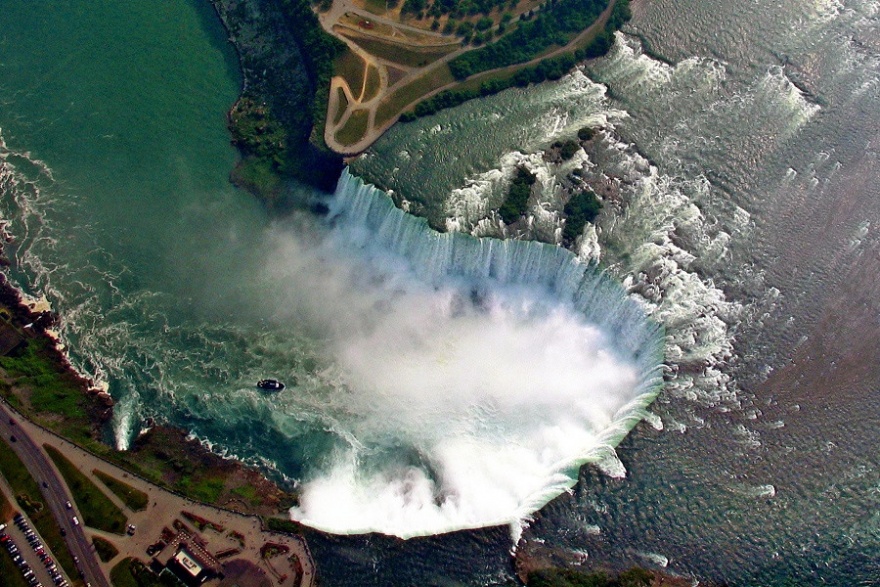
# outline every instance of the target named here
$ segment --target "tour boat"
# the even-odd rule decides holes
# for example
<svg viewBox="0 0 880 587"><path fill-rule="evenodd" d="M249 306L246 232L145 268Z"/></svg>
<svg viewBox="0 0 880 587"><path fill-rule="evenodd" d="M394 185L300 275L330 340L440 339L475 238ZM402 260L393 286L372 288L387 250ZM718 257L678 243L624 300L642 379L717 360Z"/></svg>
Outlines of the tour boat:
<svg viewBox="0 0 880 587"><path fill-rule="evenodd" d="M272 379L264 379L257 382L257 387L263 390L270 391L280 391L284 389L284 384L279 381Z"/></svg>

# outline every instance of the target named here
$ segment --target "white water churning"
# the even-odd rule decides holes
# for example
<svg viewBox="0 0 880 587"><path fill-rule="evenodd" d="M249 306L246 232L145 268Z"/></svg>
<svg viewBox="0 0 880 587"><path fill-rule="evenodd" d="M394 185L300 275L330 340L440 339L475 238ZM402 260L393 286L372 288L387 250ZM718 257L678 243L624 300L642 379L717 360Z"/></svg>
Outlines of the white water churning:
<svg viewBox="0 0 880 587"><path fill-rule="evenodd" d="M625 294L623 288L597 269L579 262L566 250L538 243L479 239L461 233L435 233L426 223L395 208L387 194L344 172L331 205L332 232L317 252L296 244L293 235L280 236L272 267L285 267L289 277L309 273L311 287L323 295L293 304L318 319L330 335L342 390L327 399L328 421L336 433L348 440L346 447L324 457L302 482L300 505L290 512L295 520L339 534L375 531L406 537L518 522L576 482L579 465L605 456L639 420L659 389L663 347L663 329L646 318L639 304Z"/></svg>

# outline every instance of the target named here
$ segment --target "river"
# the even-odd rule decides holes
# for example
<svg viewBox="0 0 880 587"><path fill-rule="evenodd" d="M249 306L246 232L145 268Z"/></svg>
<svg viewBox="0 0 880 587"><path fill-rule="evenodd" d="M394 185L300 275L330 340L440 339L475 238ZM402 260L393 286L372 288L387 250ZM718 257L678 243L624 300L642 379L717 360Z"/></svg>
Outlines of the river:
<svg viewBox="0 0 880 587"><path fill-rule="evenodd" d="M505 522L492 528L400 541L375 535L345 537L316 533L309 538L327 584L489 584L509 578L513 528L519 555L572 563L659 565L672 573L725 579L732 584L869 584L878 574L877 412L880 316L874 297L878 257L878 7L875 1L733 5L695 1L642 3L611 55L557 82L508 92L394 129L353 167L450 231L482 236L554 239L564 180L576 165L617 190L575 254L604 268L590 283L624 285L606 301L612 325L581 309L558 278L540 277L550 247L514 247L480 269L473 261L491 241L465 240L460 255L443 253L426 227L383 206L384 195L345 175L332 202L334 219L270 218L252 198L227 185L234 159L223 118L240 85L233 54L209 5L193 1L151 7L102 3L100 9L5 2L0 76L3 214L13 238L11 275L26 291L47 297L63 317L62 337L77 368L105 383L118 402L107 440L124 448L149 415L185 428L220 452L249 462L320 497L361 485L368 496L391 486L390 513L402 494L442 506L449 494L513 498L501 514L471 516L477 507L459 508L439 522L382 527L389 516L340 523L314 514L330 508L313 500L293 515L337 532L377 529L408 535ZM621 375L606 406L583 406L575 428L568 428L566 377L557 379L539 414L522 417L528 397L487 390L483 400L439 407L389 383L411 376L427 356L438 365L432 390L484 390L505 373L470 381L469 351L457 354L444 344L489 329L493 340L522 341L491 357L512 365L530 361L552 341L574 340L566 355L597 344ZM517 164L530 165L542 184L530 229L506 235L491 214ZM537 486L526 484L522 459L472 449L487 438L517 444L524 436L543 439L529 448L549 455ZM648 414L632 400L654 396L652 352L616 336L641 330L665 336L666 385ZM547 163L540 152L585 125L603 128L592 147L565 164ZM296 394L266 396L252 385L267 374L285 380ZM532 255L540 257L529 279L496 269ZM489 493L464 481L498 457L508 465L482 479ZM631 426L630 414L648 417L612 452L595 450ZM547 440L546 429L586 433L575 448ZM571 464L593 460L571 494ZM412 344L364 357L361 350L385 348L400 334ZM524 525L506 523L561 493ZM585 357L571 376L587 380L596 373ZM443 266L422 272L425 247ZM366 189L372 205L359 208L350 198ZM465 431L475 441L464 447L449 442ZM393 249L415 231L418 245ZM388 234L373 243L364 230ZM291 185L303 197L324 197ZM540 373L563 369L549 361ZM434 434L449 421L451 435Z"/></svg>

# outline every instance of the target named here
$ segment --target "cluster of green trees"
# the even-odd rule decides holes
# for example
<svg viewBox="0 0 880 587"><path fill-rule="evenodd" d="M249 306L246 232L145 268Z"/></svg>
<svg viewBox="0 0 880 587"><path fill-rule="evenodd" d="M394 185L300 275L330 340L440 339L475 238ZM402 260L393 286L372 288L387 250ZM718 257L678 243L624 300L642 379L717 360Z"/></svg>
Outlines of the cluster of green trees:
<svg viewBox="0 0 880 587"><path fill-rule="evenodd" d="M544 569L531 572L528 576L527 587L650 587L653 577L652 573L644 569L635 567L612 577L603 572L590 572L586 573L567 569Z"/></svg>
<svg viewBox="0 0 880 587"><path fill-rule="evenodd" d="M602 203L590 188L575 194L564 207L564 212L566 219L563 231L563 243L567 245L575 241L582 231L584 227L588 222L592 222L602 208Z"/></svg>
<svg viewBox="0 0 880 587"><path fill-rule="evenodd" d="M524 215L527 209L528 201L531 193L531 189L536 180L536 176L523 167L518 167L516 176L513 180L509 188L508 193L502 205L499 209L499 213L506 224L510 224L514 222Z"/></svg>
<svg viewBox="0 0 880 587"><path fill-rule="evenodd" d="M627 0L618 0L606 25L587 46L570 53L544 60L534 66L522 68L512 76L495 78L485 81L476 88L446 90L418 104L413 111L402 114L399 121L409 122L421 117L434 114L444 109L453 107L475 98L489 96L515 86L524 87L530 84L559 79L574 67L580 61L605 55L613 44L615 31L632 17ZM453 67L462 59L500 45L520 31L520 29L494 44L483 49L468 52L449 63L456 78L466 77L486 69L482 64L479 69L465 75L463 70L456 71ZM591 2L604 0L573 0Z"/></svg>
<svg viewBox="0 0 880 587"><path fill-rule="evenodd" d="M287 24L300 48L305 67L316 94L312 104L311 113L313 121L323 127L326 115L329 92L330 80L333 76L334 60L346 50L347 46L340 40L326 33L320 25L317 17L313 11L309 0L282 0L282 10Z"/></svg>
<svg viewBox="0 0 880 587"><path fill-rule="evenodd" d="M466 53L451 61L449 65L455 78L461 80L480 72L526 62L532 59L553 46L563 46L570 40L571 36L582 31L591 25L607 7L609 0L576 0L552 1L531 19L521 21L516 30L484 48ZM615 6L614 15L610 18L605 32L617 30L627 19L629 11L627 0L619 0Z"/></svg>
<svg viewBox="0 0 880 587"><path fill-rule="evenodd" d="M323 133L334 60L345 48L345 44L324 32L320 25L309 0L278 0L256 3L245 0L224 3L214 0L236 42L245 79L245 87L241 100L229 115L229 125L234 141L245 157L233 173L233 180L271 204L277 196L281 175L291 175L310 184L326 189L331 189L342 166L341 157L330 152L323 143ZM258 40L248 33L249 29L262 31Z"/></svg>
<svg viewBox="0 0 880 587"><path fill-rule="evenodd" d="M512 11L517 5L517 0L405 0L402 12L423 17L427 15L434 18L439 18L444 15L449 15L453 18L461 18L480 14L487 15L494 9L502 10L506 7Z"/></svg>
<svg viewBox="0 0 880 587"><path fill-rule="evenodd" d="M284 166L284 159L287 147L287 135L285 129L277 119L272 116L268 106L264 103L259 103L251 97L242 97L229 112L229 121L233 144L239 148L245 156L252 156L265 160L274 170L281 170Z"/></svg>
<svg viewBox="0 0 880 587"><path fill-rule="evenodd" d="M603 55L609 50L613 41L613 36L603 32L597 36L589 46L576 52L545 60L536 65L519 70L515 75L505 78L498 78L485 81L476 89L456 89L446 90L416 105L413 111L402 114L399 121L409 122L421 117L434 114L444 109L453 107L475 98L489 96L515 86L522 87L548 80L558 80L575 66L578 61Z"/></svg>

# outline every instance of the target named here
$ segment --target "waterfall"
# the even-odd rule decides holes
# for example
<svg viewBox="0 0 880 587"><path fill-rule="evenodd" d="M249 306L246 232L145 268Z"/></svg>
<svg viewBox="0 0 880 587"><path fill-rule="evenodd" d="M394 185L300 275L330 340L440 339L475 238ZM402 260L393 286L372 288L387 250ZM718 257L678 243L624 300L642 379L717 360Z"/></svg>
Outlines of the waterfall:
<svg viewBox="0 0 880 587"><path fill-rule="evenodd" d="M324 530L342 533L376 531L405 537L499 524L518 526L521 520L575 483L580 464L613 460L613 449L643 415L660 388L664 329L647 318L640 304L599 268L579 262L569 251L552 245L434 232L425 221L396 208L388 195L345 171L329 206L330 248L351 261L350 273L370 278L345 277L348 287L331 286L339 277L315 285L327 293L321 302L333 308L339 333L335 353L342 369L346 392L336 409L349 420L345 426L350 448L335 451L303 482L300 505L290 510L293 518ZM349 308L370 314L366 319Z"/></svg>

